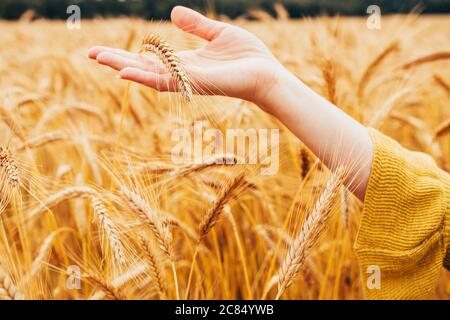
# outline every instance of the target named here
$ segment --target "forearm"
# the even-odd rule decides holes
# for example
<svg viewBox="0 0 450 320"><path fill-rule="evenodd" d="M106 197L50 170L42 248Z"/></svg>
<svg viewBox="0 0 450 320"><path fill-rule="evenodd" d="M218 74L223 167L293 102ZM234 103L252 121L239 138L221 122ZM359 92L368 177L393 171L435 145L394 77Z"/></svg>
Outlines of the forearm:
<svg viewBox="0 0 450 320"><path fill-rule="evenodd" d="M367 129L340 109L332 104L309 88L293 75L284 69L277 77L277 82L265 96L264 100L258 104L276 117L305 144L329 167L346 166L350 171L347 181L356 195L363 201L372 162L372 143Z"/></svg>

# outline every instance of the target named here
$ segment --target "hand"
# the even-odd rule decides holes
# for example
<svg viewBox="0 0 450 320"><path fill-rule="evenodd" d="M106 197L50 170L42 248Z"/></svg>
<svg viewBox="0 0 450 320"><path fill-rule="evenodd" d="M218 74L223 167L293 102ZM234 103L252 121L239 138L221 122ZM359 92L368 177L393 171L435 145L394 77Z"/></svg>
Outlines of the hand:
<svg viewBox="0 0 450 320"><path fill-rule="evenodd" d="M263 106L266 96L278 81L278 75L282 67L264 44L255 36L241 28L209 19L198 13L185 7L177 6L172 11L171 18L173 23L181 29L202 38L208 42L201 49L184 51L177 53L183 63L192 86L197 94L210 95L226 95L250 101ZM155 57L132 53L123 50L104 47L94 47L89 50L89 57L118 70L121 78L137 82L161 91L177 91L176 85L169 73L162 68Z"/></svg>

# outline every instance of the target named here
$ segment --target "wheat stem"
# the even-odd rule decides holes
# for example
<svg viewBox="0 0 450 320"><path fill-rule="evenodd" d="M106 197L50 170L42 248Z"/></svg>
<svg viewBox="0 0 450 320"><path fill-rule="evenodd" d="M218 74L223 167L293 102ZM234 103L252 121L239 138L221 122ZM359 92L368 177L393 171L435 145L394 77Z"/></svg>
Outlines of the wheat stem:
<svg viewBox="0 0 450 320"><path fill-rule="evenodd" d="M291 285L312 248L317 242L319 238L326 226L328 221L331 216L333 203L339 195L339 191L344 173L343 169L338 169L336 173L327 183L324 189L316 203L311 213L305 221L301 230L292 244L284 261L279 271L279 281L278 292L275 299L278 300L286 289Z"/></svg>

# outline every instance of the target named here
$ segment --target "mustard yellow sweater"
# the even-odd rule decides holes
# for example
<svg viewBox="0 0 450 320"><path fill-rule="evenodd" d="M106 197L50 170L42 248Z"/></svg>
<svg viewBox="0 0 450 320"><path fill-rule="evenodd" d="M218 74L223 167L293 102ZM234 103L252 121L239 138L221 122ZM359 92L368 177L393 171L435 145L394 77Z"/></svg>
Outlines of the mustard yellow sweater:
<svg viewBox="0 0 450 320"><path fill-rule="evenodd" d="M355 248L361 267L365 297L369 299L426 299L431 297L435 290L443 264L448 270L450 266L450 175L439 169L431 157L421 153L409 151L403 148L396 142L373 129L369 129L374 146L374 160L366 194L361 224L355 244ZM378 286L376 280L378 272L380 277Z"/></svg>

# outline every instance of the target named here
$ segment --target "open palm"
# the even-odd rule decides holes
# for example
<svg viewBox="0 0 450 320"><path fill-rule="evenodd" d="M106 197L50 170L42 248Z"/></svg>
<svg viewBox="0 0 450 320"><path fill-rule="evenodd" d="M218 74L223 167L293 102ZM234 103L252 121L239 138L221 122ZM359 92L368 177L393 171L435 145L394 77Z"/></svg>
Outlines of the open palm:
<svg viewBox="0 0 450 320"><path fill-rule="evenodd" d="M243 29L220 22L209 19L194 11L184 7L174 7L172 14L172 22L183 30L207 40L206 45L199 49L183 51L177 53L183 63L191 83L198 94L211 95L225 95L239 98L255 102L260 101L274 83L274 74L279 68L278 62L263 43L256 37ZM118 49L97 46L90 49L89 57L120 71L121 78L138 82L161 91L177 91L176 83L168 72L164 70L155 57L151 56L133 53Z"/></svg>

